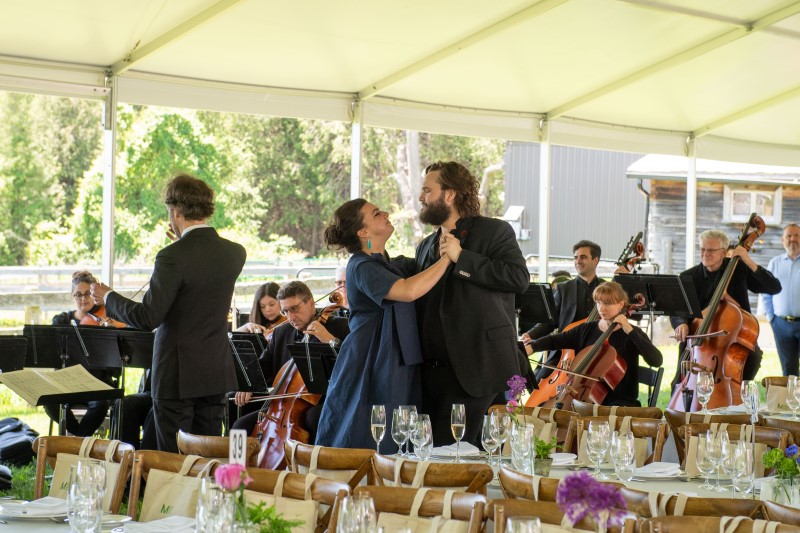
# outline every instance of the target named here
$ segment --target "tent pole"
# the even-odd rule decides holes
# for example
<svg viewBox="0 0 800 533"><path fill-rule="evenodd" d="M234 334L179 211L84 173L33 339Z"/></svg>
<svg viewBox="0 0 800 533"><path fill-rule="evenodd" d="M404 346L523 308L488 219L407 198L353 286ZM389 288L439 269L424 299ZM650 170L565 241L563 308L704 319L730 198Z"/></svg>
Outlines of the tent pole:
<svg viewBox="0 0 800 533"><path fill-rule="evenodd" d="M361 181L363 154L363 142L362 138L363 132L363 103L355 97L351 104L352 121L351 144L351 169L350 192L350 199L355 199L361 197Z"/></svg>
<svg viewBox="0 0 800 533"><path fill-rule="evenodd" d="M686 190L686 243L685 268L687 269L695 265L695 241L697 209L697 186L696 163L696 140L692 134L686 139L686 151L688 167L687 171Z"/></svg>
<svg viewBox="0 0 800 533"><path fill-rule="evenodd" d="M551 175L551 145L548 119L542 118L539 123L540 158L539 163L539 238L538 246L539 258L538 279L540 283L548 283L549 261L549 236Z"/></svg>
<svg viewBox="0 0 800 533"><path fill-rule="evenodd" d="M109 72L106 77L106 85L111 89L104 101L103 126L104 130L103 144L104 156L104 163L102 219L102 246L101 250L102 264L102 280L113 288L114 248L115 184L115 175L116 165L115 161L117 140L117 116L118 76L113 75Z"/></svg>

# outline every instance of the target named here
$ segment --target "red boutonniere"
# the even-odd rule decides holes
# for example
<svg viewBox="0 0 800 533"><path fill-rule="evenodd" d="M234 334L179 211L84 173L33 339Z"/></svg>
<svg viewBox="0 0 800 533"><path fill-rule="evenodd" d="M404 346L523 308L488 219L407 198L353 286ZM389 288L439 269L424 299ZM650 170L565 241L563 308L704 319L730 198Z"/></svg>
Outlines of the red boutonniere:
<svg viewBox="0 0 800 533"><path fill-rule="evenodd" d="M467 236L469 231L465 230L461 230L459 233L459 238L462 242Z"/></svg>

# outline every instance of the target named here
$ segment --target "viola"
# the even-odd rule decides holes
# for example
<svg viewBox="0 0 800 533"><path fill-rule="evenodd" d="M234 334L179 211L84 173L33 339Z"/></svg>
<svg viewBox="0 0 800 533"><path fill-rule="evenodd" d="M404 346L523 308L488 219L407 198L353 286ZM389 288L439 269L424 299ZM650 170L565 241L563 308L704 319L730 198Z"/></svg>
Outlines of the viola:
<svg viewBox="0 0 800 533"><path fill-rule="evenodd" d="M119 328L126 328L128 325L120 321L114 319L108 316L104 305L99 305L90 312L87 312L85 316L80 320L79 324L89 326L97 326Z"/></svg>
<svg viewBox="0 0 800 533"><path fill-rule="evenodd" d="M697 371L708 371L714 375L714 388L708 403L708 408L724 407L741 403L740 390L744 367L748 356L755 347L760 328L757 319L747 312L726 292L740 257L732 257L723 273L708 306L702 312L703 318L694 320L689 326L690 334L679 360L679 367L681 371L681 382L673 393L668 408L683 411L698 411L701 405L695 395ZM755 240L765 232L766 225L761 217L753 212L742 231L738 245L750 250Z"/></svg>
<svg viewBox="0 0 800 533"><path fill-rule="evenodd" d="M261 445L261 450L258 457L258 467L276 470L286 469L284 446L285 440L290 439L304 443L309 443L309 433L307 428L303 427L303 420L306 412L321 401L321 395L309 393L294 360L290 359L282 366L273 383L273 389L258 414L258 421L251 435L258 439ZM324 308L315 319L323 324L340 308L342 298L338 292L332 292L329 297L334 303Z"/></svg>
<svg viewBox="0 0 800 533"><path fill-rule="evenodd" d="M526 402L526 406L531 407L539 406L554 407L557 402L556 398L559 390L563 388L571 378L570 369L574 363L575 357L575 350L565 349L561 351L561 356L556 368L546 379L542 379L535 390L531 394ZM643 233L639 232L636 236L631 237L615 263L619 266L623 266L631 272L636 265L644 260L644 247L641 241ZM568 331L588 321L594 321L598 319L598 312L595 305L586 318L574 322L565 327L563 331Z"/></svg>

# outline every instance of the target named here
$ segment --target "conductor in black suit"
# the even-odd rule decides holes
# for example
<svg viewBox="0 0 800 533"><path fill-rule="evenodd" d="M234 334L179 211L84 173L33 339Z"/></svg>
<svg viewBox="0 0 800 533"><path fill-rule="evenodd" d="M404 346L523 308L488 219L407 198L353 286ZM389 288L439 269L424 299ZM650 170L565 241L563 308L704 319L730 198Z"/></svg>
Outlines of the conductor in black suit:
<svg viewBox="0 0 800 533"><path fill-rule="evenodd" d="M496 395L508 389L507 380L515 374L524 374L518 353L515 323L515 293L522 293L528 288L530 277L513 229L506 221L481 216L477 181L467 168L456 162L437 162L426 168L420 201L422 205L420 221L438 227L418 245L415 259L417 272L423 271L440 258L440 250L449 256L453 264L429 293L416 302L424 363L422 372L423 404L421 411L431 415L435 447L454 442L450 430L450 414L453 403L465 404L466 426L464 441L477 443L483 417Z"/></svg>
<svg viewBox="0 0 800 533"><path fill-rule="evenodd" d="M156 329L152 374L152 390L158 450L177 452L176 434L179 430L202 435L220 435L224 409L224 394L238 386L227 336L227 317L236 280L245 264L246 252L242 246L219 236L215 229L205 224L214 212L214 192L205 182L188 175L179 175L168 184L165 200L171 229L178 240L158 252L148 291L139 303L123 297L102 284L92 284L92 294L97 299L104 300L109 313L140 329Z"/></svg>

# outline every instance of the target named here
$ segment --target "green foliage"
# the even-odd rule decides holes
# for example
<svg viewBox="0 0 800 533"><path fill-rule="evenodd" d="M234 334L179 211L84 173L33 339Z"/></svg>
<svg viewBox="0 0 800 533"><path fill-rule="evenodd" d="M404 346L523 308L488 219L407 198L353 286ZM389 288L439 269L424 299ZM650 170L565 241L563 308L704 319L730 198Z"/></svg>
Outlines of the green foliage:
<svg viewBox="0 0 800 533"><path fill-rule="evenodd" d="M11 489L4 491L0 491L0 496L12 497L13 499L26 500L30 501L34 499L35 465L35 459L26 465L18 467L12 466L10 468L12 472L12 485ZM52 473L52 470L47 466L46 475Z"/></svg>
<svg viewBox="0 0 800 533"><path fill-rule="evenodd" d="M286 520L276 511L274 506L268 506L263 501L256 504L252 504L248 506L248 519L253 523L259 525L259 533L290 533L293 528L302 525L304 521L296 520Z"/></svg>
<svg viewBox="0 0 800 533"><path fill-rule="evenodd" d="M793 454L789 454L791 449L787 448L786 455L782 449L776 448L770 450L764 454L762 460L765 468L769 469L774 468L776 477L783 479L794 479L800 476L800 467L798 466L797 447L794 447Z"/></svg>
<svg viewBox="0 0 800 533"><path fill-rule="evenodd" d="M534 450L537 458L545 458L550 457L551 452L557 447L557 440L555 436L549 441L543 440L538 437L534 436Z"/></svg>

